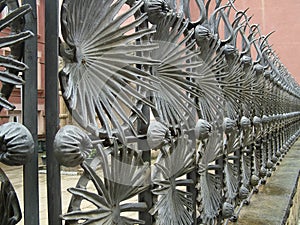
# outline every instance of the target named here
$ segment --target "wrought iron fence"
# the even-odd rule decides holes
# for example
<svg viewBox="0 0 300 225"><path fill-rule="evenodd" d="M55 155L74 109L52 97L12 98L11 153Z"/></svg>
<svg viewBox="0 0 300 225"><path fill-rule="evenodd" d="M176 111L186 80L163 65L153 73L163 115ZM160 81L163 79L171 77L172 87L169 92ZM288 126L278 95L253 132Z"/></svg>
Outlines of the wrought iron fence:
<svg viewBox="0 0 300 225"><path fill-rule="evenodd" d="M141 0L135 1L115 0L64 0L61 7L61 28L62 38L58 41L58 1L46 1L46 62L46 142L47 156L49 224L98 224L220 224L237 219L240 209L272 174L278 163L299 135L299 111L300 94L298 85L276 55L268 41L269 35L262 34L258 25L252 24L246 12L235 9L234 2L188 1ZM9 164L25 164L28 155L33 153L33 140L27 130L19 124L5 124L0 129L2 140L0 161ZM69 189L72 198L67 212L61 212L60 177L59 165L72 167L80 165L84 170L76 186ZM8 224L16 224L20 217L17 200L8 179L1 171L1 209L5 209L0 217ZM79 126L69 125L58 129L58 103L57 64L58 54L64 59L64 67L59 73L60 88L69 111ZM22 82L16 73L26 69L25 64L10 58L2 58L7 71L0 76L1 81L11 87ZM16 24L9 20L20 20L30 7L25 4L9 14L1 23L6 24ZM32 35L21 28L19 34L2 40L10 46ZM91 164L86 161L91 152L96 153ZM2 107L11 107L5 98L1 99ZM82 207L84 201L93 207L88 210ZM1 1L3 5L10 6L10 1ZM28 219L26 224L38 224L33 222ZM150 158L155 151L158 157ZM25 191L28 197L33 195ZM25 213L25 219L31 217Z"/></svg>

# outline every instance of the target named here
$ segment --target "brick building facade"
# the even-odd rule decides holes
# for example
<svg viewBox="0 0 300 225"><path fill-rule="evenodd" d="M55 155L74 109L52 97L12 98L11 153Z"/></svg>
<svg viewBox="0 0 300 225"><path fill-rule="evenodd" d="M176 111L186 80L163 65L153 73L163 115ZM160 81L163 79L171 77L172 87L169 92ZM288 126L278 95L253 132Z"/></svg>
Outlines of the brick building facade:
<svg viewBox="0 0 300 225"><path fill-rule="evenodd" d="M38 133L39 137L43 137L45 133L44 116L45 93L44 91L45 87L44 83L45 71L45 58L44 54L45 36L44 24L45 20L45 12L44 10L45 0L37 0L37 11L38 25L37 29L38 31L37 35L38 47L38 54L37 52L38 57L37 61L38 65L38 91L37 89L38 95L38 122L39 126L38 129ZM21 99L22 93L22 88L17 86L13 91L10 97L9 101L13 103L16 107L14 111L9 111L5 109L2 110L0 116L0 124L10 121L11 122L22 122L22 113L21 115L22 105ZM5 49L1 49L0 54L9 54L9 48ZM4 30L1 35L5 35L5 32L9 32L9 30ZM5 14L6 10L3 10L2 14Z"/></svg>

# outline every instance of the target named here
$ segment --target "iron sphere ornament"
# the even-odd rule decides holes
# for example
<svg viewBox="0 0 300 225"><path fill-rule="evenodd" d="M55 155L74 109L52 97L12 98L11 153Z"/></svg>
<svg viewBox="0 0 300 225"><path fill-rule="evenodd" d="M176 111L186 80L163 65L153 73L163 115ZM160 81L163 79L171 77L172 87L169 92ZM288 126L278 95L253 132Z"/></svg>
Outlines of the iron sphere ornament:
<svg viewBox="0 0 300 225"><path fill-rule="evenodd" d="M147 13L149 21L153 24L157 24L162 20L164 19L166 15L170 14L171 10L171 9L166 1L162 0L146 0L144 4L144 8Z"/></svg>
<svg viewBox="0 0 300 225"><path fill-rule="evenodd" d="M206 121L207 120L199 119L197 122L196 126L195 127L195 135L196 139L203 140L209 137L210 132L211 134L212 128L211 124Z"/></svg>
<svg viewBox="0 0 300 225"><path fill-rule="evenodd" d="M248 56L244 55L243 57L242 55L241 61L244 65L248 65L249 67L252 63L252 58Z"/></svg>
<svg viewBox="0 0 300 225"><path fill-rule="evenodd" d="M248 196L250 192L249 192L248 188L243 185L242 185L239 190L239 198L242 199L246 199Z"/></svg>
<svg viewBox="0 0 300 225"><path fill-rule="evenodd" d="M255 116L253 119L253 124L256 128L257 127L261 126L262 122L262 119L259 117Z"/></svg>
<svg viewBox="0 0 300 225"><path fill-rule="evenodd" d="M274 163L270 160L268 160L266 166L269 170L270 169L274 166Z"/></svg>
<svg viewBox="0 0 300 225"><path fill-rule="evenodd" d="M92 143L90 139L87 134L83 132L80 128L72 125L68 125L61 128L57 133L55 137L54 144L54 151L56 158L60 164L69 167L73 167L81 164L88 156L91 151Z"/></svg>
<svg viewBox="0 0 300 225"><path fill-rule="evenodd" d="M170 135L169 133L169 129L163 124L162 123L157 121L152 121L154 122L150 122L147 133L147 141L151 149L159 149L165 144L169 142L168 139Z"/></svg>
<svg viewBox="0 0 300 225"><path fill-rule="evenodd" d="M250 128L251 123L250 119L244 116L241 118L241 119L240 123L242 128L245 129Z"/></svg>
<svg viewBox="0 0 300 225"><path fill-rule="evenodd" d="M236 121L231 119L227 117L225 119L224 117L223 128L224 130L227 134L235 130L236 126Z"/></svg>
<svg viewBox="0 0 300 225"><path fill-rule="evenodd" d="M202 39L208 39L212 37L212 35L209 29L204 26L200 25L197 25L195 29L195 37L196 41L198 41L199 42L204 40Z"/></svg>
<svg viewBox="0 0 300 225"><path fill-rule="evenodd" d="M260 177L265 177L267 173L267 171L265 167L263 165L260 169L259 174Z"/></svg>
<svg viewBox="0 0 300 225"><path fill-rule="evenodd" d="M222 207L222 215L224 219L231 218L229 217L233 216L234 212L234 206L231 204L227 202L224 202L223 206Z"/></svg>
<svg viewBox="0 0 300 225"><path fill-rule="evenodd" d="M237 51L235 47L231 45L227 44L226 44L224 48L224 52L226 56L232 56L232 55L237 53Z"/></svg>
<svg viewBox="0 0 300 225"><path fill-rule="evenodd" d="M263 115L262 119L262 123L265 124L269 123L270 122L270 118L268 116L264 115Z"/></svg>
<svg viewBox="0 0 300 225"><path fill-rule="evenodd" d="M271 78L271 71L270 70L266 70L264 73L264 75L265 79L266 79L270 80Z"/></svg>
<svg viewBox="0 0 300 225"><path fill-rule="evenodd" d="M278 159L281 155L280 151L276 151L275 155L277 158L277 162L278 160Z"/></svg>
<svg viewBox="0 0 300 225"><path fill-rule="evenodd" d="M255 64L253 67L255 72L257 73L255 74L262 74L264 71L264 67L260 64Z"/></svg>
<svg viewBox="0 0 300 225"><path fill-rule="evenodd" d="M29 160L34 151L34 142L31 134L27 128L23 125L19 123L14 122L10 122L4 124L0 126L0 145L1 143L0 152L0 162L1 162L7 165L14 166L25 165Z"/></svg>
<svg viewBox="0 0 300 225"><path fill-rule="evenodd" d="M272 163L276 164L278 160L279 159L275 156L272 156L271 161Z"/></svg>
<svg viewBox="0 0 300 225"><path fill-rule="evenodd" d="M259 183L260 178L256 175L254 174L251 176L250 183L252 186L257 186Z"/></svg>

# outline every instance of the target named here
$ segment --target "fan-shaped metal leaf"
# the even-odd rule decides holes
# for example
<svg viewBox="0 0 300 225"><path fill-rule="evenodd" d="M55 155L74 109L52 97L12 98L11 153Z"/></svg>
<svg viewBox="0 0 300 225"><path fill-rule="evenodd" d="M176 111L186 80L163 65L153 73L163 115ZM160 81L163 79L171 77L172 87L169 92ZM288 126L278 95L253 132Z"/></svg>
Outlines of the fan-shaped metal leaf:
<svg viewBox="0 0 300 225"><path fill-rule="evenodd" d="M214 222L215 218L219 215L220 205L222 200L221 191L221 181L219 176L215 174L207 172L202 174L201 173L200 182L201 202L201 206L199 209L201 213L202 221L203 219L204 224L214 224Z"/></svg>
<svg viewBox="0 0 300 225"><path fill-rule="evenodd" d="M242 180L243 184L247 186L248 184L249 186L251 174L251 156L250 156L245 153L243 153L242 156Z"/></svg>
<svg viewBox="0 0 300 225"><path fill-rule="evenodd" d="M236 62L232 65L228 65L228 72L227 76L223 79L221 79L220 84L222 86L222 90L224 95L225 103L225 115L231 118L236 118L236 116L239 112L239 106L238 102L240 101L241 91L241 85L243 82L244 73L241 67L240 63L238 63L238 57L236 57Z"/></svg>
<svg viewBox="0 0 300 225"><path fill-rule="evenodd" d="M223 51L220 50L220 41L215 35L211 33L211 28L209 28L207 24L203 25L197 25L195 29L195 37L198 48L200 52L199 57L203 64L195 69L194 73L199 74L194 79L198 86L201 91L198 96L197 103L200 108L200 116L208 121L212 122L218 117L222 117L224 100L222 90L219 81L223 79L228 74L225 70L227 66L224 56Z"/></svg>
<svg viewBox="0 0 300 225"><path fill-rule="evenodd" d="M69 212L62 216L63 219L67 221L76 221L76 224L102 224L106 225L117 224L131 225L136 224L144 224L144 221L129 218L121 215L122 212L135 211L144 211L147 209L147 205L143 202L135 203L122 203L122 201L129 199L144 191L148 187L147 182L150 176L149 165L143 162L136 151L123 147L119 147L115 140L113 147L104 150L101 145L97 145L98 153L101 157L102 168L104 177L100 178L93 169L88 166L85 162L81 165L90 178L94 185L98 193L94 193L79 187L69 189L69 192L76 196L88 201L96 207L94 210L86 211L77 210ZM85 221L82 223L78 221Z"/></svg>
<svg viewBox="0 0 300 225"><path fill-rule="evenodd" d="M161 60L161 64L153 66L152 72L154 76L158 81L154 85L158 91L153 93L153 97L156 108L156 112L154 112L158 118L169 126L175 126L183 121L187 125L189 125L189 119L194 121L195 117L192 113L193 109L197 108L192 97L198 96L196 91L200 89L193 83L191 78L195 75L190 74L190 70L201 65L202 62L193 60L193 59L198 53L194 51L195 41L191 40L194 31L188 31L187 28L188 23L181 18L178 18L172 15L166 17L157 25L156 32L153 37L154 41L159 44L159 48L152 52L152 57L157 60Z"/></svg>
<svg viewBox="0 0 300 225"><path fill-rule="evenodd" d="M115 130L120 135L120 139L125 141L124 129L122 126L123 122L131 132L136 133L133 123L128 114L132 113L145 121L146 119L139 108L136 105L136 101L141 101L146 104L151 105L146 95L142 94L137 91L137 86L141 86L149 90L149 81L151 80L147 73L136 67L136 64L145 65L152 65L157 62L138 54L145 51L153 50L157 46L153 44L137 42L137 40L154 32L154 29L141 29L134 31L148 18L143 14L132 22L131 18L138 12L143 4L143 1L138 1L129 10L124 10L126 5L126 0L120 0L116 1L112 0L103 1L93 0L89 1L86 7L87 2L83 0L66 0L63 2L62 15L62 31L63 37L66 43L61 46L61 54L65 61L65 66L60 74L61 78L61 84L63 91L63 95L67 103L72 114L79 124L90 131L94 133L106 136L112 136ZM126 12L121 13L122 9Z"/></svg>
<svg viewBox="0 0 300 225"><path fill-rule="evenodd" d="M237 169L235 165L227 160L224 168L225 178L225 184L227 188L226 197L231 200L235 199L238 189L238 184L239 186L237 175Z"/></svg>
<svg viewBox="0 0 300 225"><path fill-rule="evenodd" d="M232 160L233 153L234 153L241 149L240 136L237 129L233 128L230 132L226 132L226 137L224 141L225 149L225 163L224 170L225 180L225 184L227 189L226 193L226 197L230 200L236 199L235 198L237 194L239 182L237 171L237 166Z"/></svg>
<svg viewBox="0 0 300 225"><path fill-rule="evenodd" d="M178 189L178 186L185 186L194 184L193 180L181 178L194 169L195 161L194 153L192 145L192 141L188 139L188 136L184 135L183 136L179 136L175 143L170 146L169 152L164 153L165 155L161 155L158 159L155 168L153 182L159 186L152 191L155 195L158 195L158 200L151 212L153 214L157 213L157 225L187 225L191 224L193 220L192 216L193 210L191 193Z"/></svg>
<svg viewBox="0 0 300 225"><path fill-rule="evenodd" d="M22 31L22 27L19 23L23 22L23 16L31 11L31 5L25 4L19 8L19 5L13 1L2 3L7 6L9 10L7 15L0 19L0 31L10 26L12 31L11 34L5 35L0 36L0 48L9 48L13 46L17 49L17 48L22 49L22 43L28 38L33 36L33 33L29 31ZM23 56L23 52L19 55L14 55L15 52L8 56L0 56L0 65L2 68L0 72L0 81L4 84L9 86L9 88L2 88L0 98L0 109L5 108L11 110L16 107L8 101L11 91L15 85L20 85L24 84L24 80L19 76L19 72L22 72L28 68L21 60ZM20 29L16 30L12 27L18 24L19 28ZM5 34L8 32L4 32Z"/></svg>
<svg viewBox="0 0 300 225"><path fill-rule="evenodd" d="M194 79L198 87L201 91L198 93L198 97L197 102L199 106L200 110L200 116L206 120L211 122L215 120L218 116L222 115L223 95L222 91L221 86L218 80L223 79L227 74L223 72L226 65L224 62L224 57L220 51L218 52L219 47L216 42L213 38L212 42L211 51L207 54L202 55L202 52L199 56L199 60L203 63L194 70L197 75ZM200 50L201 52L201 45Z"/></svg>
<svg viewBox="0 0 300 225"><path fill-rule="evenodd" d="M240 146L240 139L237 133L235 131L232 135L231 133L228 139L227 138L226 147L226 153L228 154L232 153L236 151L240 148L241 144Z"/></svg>
<svg viewBox="0 0 300 225"><path fill-rule="evenodd" d="M221 200L221 183L220 176L214 171L209 170L210 165L214 165L215 161L222 153L222 143L223 143L221 134L216 131L214 131L210 137L206 146L200 144L198 151L201 152L202 156L199 163L200 185L199 199L198 200L201 206L199 209L202 214L203 219L206 224L213 224L213 220L218 216L220 208Z"/></svg>
<svg viewBox="0 0 300 225"><path fill-rule="evenodd" d="M223 139L221 135L217 130L213 131L206 145L204 145L201 143L198 148L198 152L200 152L202 156L199 163L200 169L200 171L205 170L207 169L209 164L215 161L219 156L223 154Z"/></svg>

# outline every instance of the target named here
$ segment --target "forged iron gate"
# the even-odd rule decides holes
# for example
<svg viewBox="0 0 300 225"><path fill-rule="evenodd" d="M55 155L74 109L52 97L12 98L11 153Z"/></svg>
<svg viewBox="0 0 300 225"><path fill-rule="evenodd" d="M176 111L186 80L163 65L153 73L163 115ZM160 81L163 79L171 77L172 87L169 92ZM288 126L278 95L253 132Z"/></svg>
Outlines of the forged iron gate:
<svg viewBox="0 0 300 225"><path fill-rule="evenodd" d="M153 0L64 0L61 7L60 22L62 37L59 38L58 1L46 0L46 66L45 91L48 210L49 224L157 224L161 225L216 224L226 224L230 220L236 220L240 209L266 180L299 135L300 103L299 87L270 46L267 35L262 34L258 25L251 24L246 12L237 10L232 2ZM20 7L15 0L2 0L0 4L1 9L9 8L7 16L0 20L0 30L10 27L11 34L0 38L1 48L11 47L11 56L0 56L0 79L2 83L0 102L2 108L14 109L7 99L15 85L24 85L23 102L24 125L16 123L7 123L0 126L1 147L0 152L0 162L10 165L24 165L24 216L26 225L39 224L38 207L37 143L36 48L36 5L35 1L24 1ZM19 203L11 183L0 168L0 224L17 224L21 217ZM61 212L60 165L71 167L80 165L84 171L76 186L69 189L72 198L67 212ZM64 100L77 125L68 125L59 129L58 112L58 82L57 75L59 54L65 63L58 76ZM91 163L86 160L91 152L95 155ZM87 210L81 206L86 201L91 207Z"/></svg>

